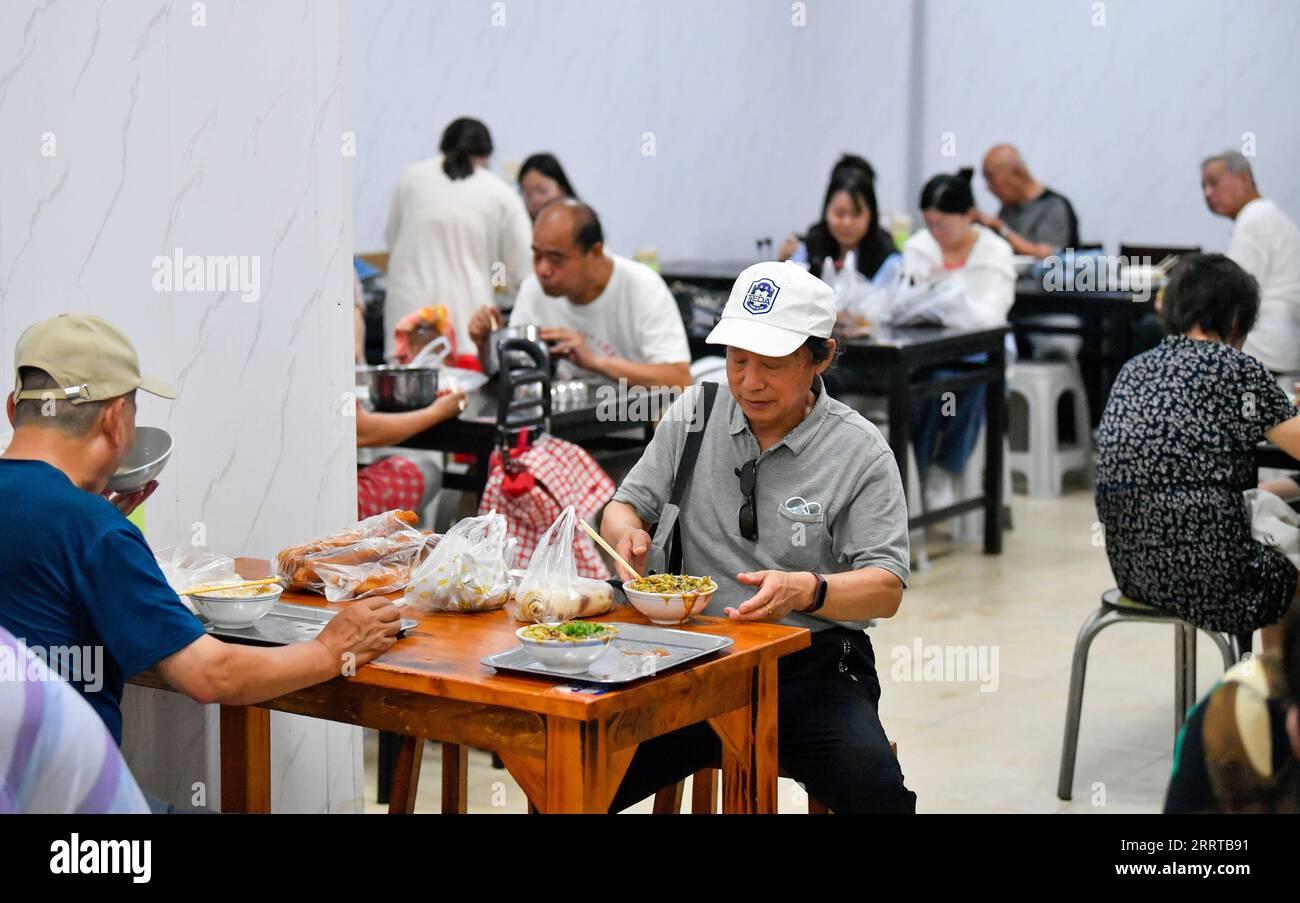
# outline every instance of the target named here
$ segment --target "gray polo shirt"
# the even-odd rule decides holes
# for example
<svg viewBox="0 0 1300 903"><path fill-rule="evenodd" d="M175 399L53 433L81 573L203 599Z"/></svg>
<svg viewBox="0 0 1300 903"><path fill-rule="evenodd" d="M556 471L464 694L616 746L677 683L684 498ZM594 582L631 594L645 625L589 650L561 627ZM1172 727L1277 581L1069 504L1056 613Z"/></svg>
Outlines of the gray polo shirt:
<svg viewBox="0 0 1300 903"><path fill-rule="evenodd" d="M769 570L835 573L877 566L897 575L906 586L909 576L908 516L899 474L893 454L878 429L849 407L828 397L819 378L814 386L819 394L810 415L782 440L761 455L743 412L725 384L720 386L691 481L682 498L679 519L683 544L683 567L688 574L713 577L719 586L705 614L717 616L751 598L756 589L737 583L736 573ZM695 385L673 405L642 456L613 497L633 507L645 524L662 521L700 387ZM758 540L746 540L739 533L738 515L743 499L736 469L757 458L756 489ZM820 631L838 624L858 631L868 622L838 622L793 612L781 622ZM822 504L820 515L795 514L784 505L795 496ZM656 535L657 546L672 524L671 508ZM652 554L649 567L663 570L662 554Z"/></svg>
<svg viewBox="0 0 1300 903"><path fill-rule="evenodd" d="M1032 242L1050 244L1055 249L1074 247L1079 244L1077 219L1071 204L1065 197L1050 189L1045 189L1040 195L1021 205L1002 207L998 215L1009 228Z"/></svg>

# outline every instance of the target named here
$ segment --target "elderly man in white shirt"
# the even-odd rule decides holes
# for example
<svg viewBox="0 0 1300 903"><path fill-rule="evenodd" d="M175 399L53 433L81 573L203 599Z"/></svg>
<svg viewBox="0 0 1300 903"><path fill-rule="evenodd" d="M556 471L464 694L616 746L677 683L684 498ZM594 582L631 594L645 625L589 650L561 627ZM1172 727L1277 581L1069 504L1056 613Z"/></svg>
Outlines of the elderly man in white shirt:
<svg viewBox="0 0 1300 903"><path fill-rule="evenodd" d="M529 273L530 218L521 198L508 184L485 168L493 147L487 127L474 119L458 119L447 127L440 143L441 157L415 163L403 173L394 192L385 235L390 252L385 305L385 355L393 354L394 328L403 317L423 307L441 304L447 306L461 351L470 349L468 322L478 307L493 303L497 286L512 292Z"/></svg>
<svg viewBox="0 0 1300 903"><path fill-rule="evenodd" d="M691 385L690 350L679 308L662 278L646 265L605 252L602 226L593 208L569 198L551 202L538 216L533 231L534 274L521 284L509 324L538 326L554 357L561 359L557 375L564 379L595 375L615 383L625 379L628 386L681 387ZM497 323L495 308L488 306L474 314L469 332L481 349Z"/></svg>
<svg viewBox="0 0 1300 903"><path fill-rule="evenodd" d="M1256 324L1247 337L1243 350L1258 359L1277 377L1284 391L1290 396L1300 375L1300 229L1274 202L1260 197L1248 158L1235 151L1228 151L1205 159L1201 166L1202 187L1207 205L1213 213L1234 220L1228 256L1256 279L1260 287L1261 306Z"/></svg>

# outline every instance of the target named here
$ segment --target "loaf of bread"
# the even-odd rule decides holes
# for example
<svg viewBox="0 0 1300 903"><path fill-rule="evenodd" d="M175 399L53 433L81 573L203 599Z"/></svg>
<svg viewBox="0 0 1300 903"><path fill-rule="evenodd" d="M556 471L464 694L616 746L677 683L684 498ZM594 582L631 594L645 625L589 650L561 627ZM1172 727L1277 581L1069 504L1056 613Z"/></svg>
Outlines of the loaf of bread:
<svg viewBox="0 0 1300 903"><path fill-rule="evenodd" d="M577 577L571 592L562 589L552 590L533 588L525 591L510 603L512 613L516 620L529 623L552 622L595 617L608 613L613 608L614 594L612 587L605 582L587 578Z"/></svg>
<svg viewBox="0 0 1300 903"><path fill-rule="evenodd" d="M401 590L410 582L412 570L437 541L437 536L414 529L419 517L414 512L395 510L368 518L347 529L335 534L282 550L276 557L276 574L286 579L287 588L322 592L332 601L344 601L374 594Z"/></svg>

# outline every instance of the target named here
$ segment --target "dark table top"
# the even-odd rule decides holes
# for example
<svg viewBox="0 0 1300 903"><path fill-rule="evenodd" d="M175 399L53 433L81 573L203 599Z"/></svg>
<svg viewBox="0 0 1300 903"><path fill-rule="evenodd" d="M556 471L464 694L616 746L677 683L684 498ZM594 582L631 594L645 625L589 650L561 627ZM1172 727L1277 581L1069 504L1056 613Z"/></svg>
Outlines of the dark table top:
<svg viewBox="0 0 1300 903"><path fill-rule="evenodd" d="M665 281L680 280L686 282L704 282L708 283L733 282L743 270L761 261L756 259L744 260L723 260L677 259L660 262L659 271Z"/></svg>
<svg viewBox="0 0 1300 903"><path fill-rule="evenodd" d="M584 397L570 394L562 399L553 393L550 434L574 442L648 425L644 420L628 420L628 411L619 407L617 387L599 380L580 380L587 388ZM455 420L442 423L413 437L401 444L405 447L445 451L481 451L495 443L498 405L498 384L494 379L468 395L468 408ZM661 412L667 409L669 401L667 390L654 390L658 400L650 408Z"/></svg>
<svg viewBox="0 0 1300 903"><path fill-rule="evenodd" d="M1051 306L1052 312L1091 311L1139 316L1154 310L1155 291L1125 290L1100 290L1048 289L1041 279L1023 278L1016 282L1014 315L1022 313L1034 313Z"/></svg>

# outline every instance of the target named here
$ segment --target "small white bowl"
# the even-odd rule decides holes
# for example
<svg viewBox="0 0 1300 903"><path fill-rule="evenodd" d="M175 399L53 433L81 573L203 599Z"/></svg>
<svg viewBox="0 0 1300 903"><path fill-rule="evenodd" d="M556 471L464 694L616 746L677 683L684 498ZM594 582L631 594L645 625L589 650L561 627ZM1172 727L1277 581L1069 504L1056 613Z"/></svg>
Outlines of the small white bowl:
<svg viewBox="0 0 1300 903"><path fill-rule="evenodd" d="M535 660L552 670L567 674L577 674L586 672L590 666L603 656L615 634L610 632L604 636L580 641L540 641L528 638L523 633L534 624L516 629L516 635L522 645Z"/></svg>
<svg viewBox="0 0 1300 903"><path fill-rule="evenodd" d="M264 592L252 597L225 597L213 594L197 595L189 595L199 612L216 626L225 629L236 629L248 627L267 614L274 606L283 592L283 587L278 585L269 585Z"/></svg>
<svg viewBox="0 0 1300 903"><path fill-rule="evenodd" d="M693 595L651 593L632 589L629 585L634 581L627 581L622 585L628 599L634 608L653 623L659 625L679 625L685 623L695 615L703 613L717 589L716 582L711 582L712 589Z"/></svg>

